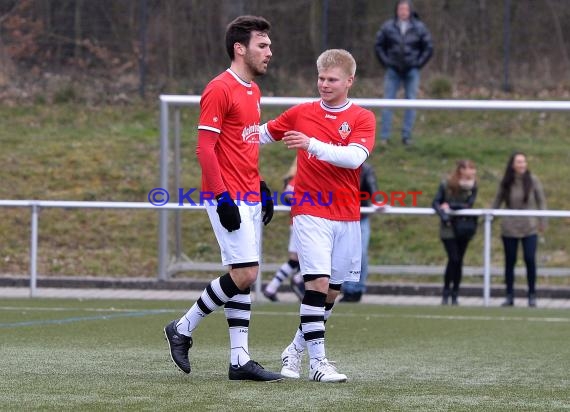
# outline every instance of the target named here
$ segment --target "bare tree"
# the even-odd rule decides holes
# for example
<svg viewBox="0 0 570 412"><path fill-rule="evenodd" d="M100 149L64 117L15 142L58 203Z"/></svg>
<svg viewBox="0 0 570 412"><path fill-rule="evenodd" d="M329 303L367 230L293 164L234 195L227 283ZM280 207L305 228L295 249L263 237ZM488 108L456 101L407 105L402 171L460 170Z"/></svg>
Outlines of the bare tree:
<svg viewBox="0 0 570 412"><path fill-rule="evenodd" d="M559 15L555 9L553 5L551 0L546 0L546 3L550 12L555 30L557 40L559 47L560 54L564 63L563 72L566 73L567 79L570 69L570 59L569 59L567 47L565 42Z"/></svg>

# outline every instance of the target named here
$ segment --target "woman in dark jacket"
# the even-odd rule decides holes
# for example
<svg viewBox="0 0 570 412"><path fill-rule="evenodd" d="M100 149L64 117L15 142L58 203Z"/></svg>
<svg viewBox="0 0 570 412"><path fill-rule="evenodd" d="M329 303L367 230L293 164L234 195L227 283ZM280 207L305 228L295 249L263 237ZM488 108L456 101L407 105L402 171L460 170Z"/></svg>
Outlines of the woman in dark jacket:
<svg viewBox="0 0 570 412"><path fill-rule="evenodd" d="M542 232L546 227L546 218L538 219L534 217L503 217L501 221L501 234L504 246L505 260L505 271L506 299L502 306L514 306L514 270L519 239L522 245L527 272L528 294L528 305L532 307L536 306L536 294L535 290L536 276L536 266L537 232ZM497 210L504 201L507 209L526 210L546 209L546 200L541 183L536 175L532 174L528 168L526 154L516 151L509 159L503 178L499 186L492 208Z"/></svg>
<svg viewBox="0 0 570 412"><path fill-rule="evenodd" d="M432 206L439 216L441 221L440 228L440 236L448 257L444 278L444 286L442 294L442 305L448 304L450 295L452 305L457 305L459 289L462 276L463 259L469 242L474 234L476 226L476 217L451 217L449 212L473 207L477 195L476 172L475 164L469 160L459 160L456 165L455 171L451 174L440 185L437 193L433 201ZM470 226L467 231L460 231L459 225ZM449 288L453 282L452 290Z"/></svg>

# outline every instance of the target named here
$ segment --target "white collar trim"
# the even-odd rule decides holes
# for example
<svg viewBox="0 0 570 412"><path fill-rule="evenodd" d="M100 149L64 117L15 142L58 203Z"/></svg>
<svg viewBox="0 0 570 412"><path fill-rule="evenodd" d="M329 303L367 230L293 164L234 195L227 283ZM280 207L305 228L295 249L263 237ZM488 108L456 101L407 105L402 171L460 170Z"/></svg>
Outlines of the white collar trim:
<svg viewBox="0 0 570 412"><path fill-rule="evenodd" d="M234 72L229 68L226 71L230 73L239 83L246 87L251 87L251 83L247 82L246 82L242 79Z"/></svg>
<svg viewBox="0 0 570 412"><path fill-rule="evenodd" d="M326 105L321 99L320 104L321 108L329 112L341 112L346 110L352 106L352 102L349 100L345 103L341 105L337 106L330 106Z"/></svg>

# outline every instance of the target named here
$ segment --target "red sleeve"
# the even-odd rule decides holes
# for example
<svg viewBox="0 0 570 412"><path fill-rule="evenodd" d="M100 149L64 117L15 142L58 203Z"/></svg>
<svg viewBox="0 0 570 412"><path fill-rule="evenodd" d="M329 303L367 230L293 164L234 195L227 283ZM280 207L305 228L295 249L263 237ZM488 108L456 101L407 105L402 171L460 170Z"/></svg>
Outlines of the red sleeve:
<svg viewBox="0 0 570 412"><path fill-rule="evenodd" d="M351 135L348 144L356 144L362 146L368 150L369 154L372 152L375 143L376 127L376 121L374 113L368 110L362 110L355 123L355 129Z"/></svg>
<svg viewBox="0 0 570 412"><path fill-rule="evenodd" d="M198 141L196 150L196 154L202 170L203 180L208 183L208 187L213 193L216 196L228 190L222 180L221 173L215 150L216 143L219 135L216 133L211 131L200 129L198 132Z"/></svg>
<svg viewBox="0 0 570 412"><path fill-rule="evenodd" d="M286 131L294 130L295 120L300 106L294 106L283 113L276 118L272 120L267 123L267 129L271 136L275 141L280 141Z"/></svg>
<svg viewBox="0 0 570 412"><path fill-rule="evenodd" d="M224 84L218 81L212 81L205 89L201 97L200 104L200 115L198 125L198 129L220 133L223 125L223 120L230 105L228 91Z"/></svg>

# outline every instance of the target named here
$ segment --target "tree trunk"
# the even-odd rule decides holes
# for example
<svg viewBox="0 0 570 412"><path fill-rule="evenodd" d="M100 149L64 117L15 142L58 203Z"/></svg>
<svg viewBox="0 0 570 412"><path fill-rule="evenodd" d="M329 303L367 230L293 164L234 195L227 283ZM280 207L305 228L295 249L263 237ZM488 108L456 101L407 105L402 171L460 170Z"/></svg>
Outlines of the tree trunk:
<svg viewBox="0 0 570 412"><path fill-rule="evenodd" d="M175 7L173 4L173 1L168 1L164 4L166 5L167 45L167 71L169 80L173 79L174 75L174 71L175 51L176 49L174 45L174 30L175 24L173 11Z"/></svg>
<svg viewBox="0 0 570 412"><path fill-rule="evenodd" d="M552 16L557 40L559 44L560 54L564 63L563 72L566 73L566 77L568 78L568 74L570 70L570 61L560 21L559 17L551 1L552 0L546 0L546 3Z"/></svg>
<svg viewBox="0 0 570 412"><path fill-rule="evenodd" d="M74 35L75 39L74 44L74 59L81 59L82 28L81 15L81 11L83 3L83 0L75 0L74 19Z"/></svg>
<svg viewBox="0 0 570 412"><path fill-rule="evenodd" d="M12 77L16 72L14 63L7 52L5 48L1 36L0 38L0 86L5 86L10 83Z"/></svg>

